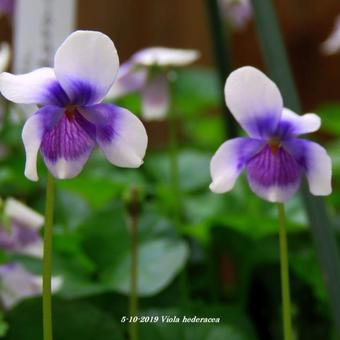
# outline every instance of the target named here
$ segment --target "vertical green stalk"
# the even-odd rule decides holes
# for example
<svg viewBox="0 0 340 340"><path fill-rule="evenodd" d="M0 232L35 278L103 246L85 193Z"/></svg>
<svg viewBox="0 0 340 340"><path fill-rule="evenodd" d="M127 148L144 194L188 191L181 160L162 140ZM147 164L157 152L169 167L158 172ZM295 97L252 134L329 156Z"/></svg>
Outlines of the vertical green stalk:
<svg viewBox="0 0 340 340"><path fill-rule="evenodd" d="M325 201L320 197L315 197L310 194L306 182L302 187L302 195L312 234L316 248L318 257L325 280L325 284L329 295L338 336L340 336L340 260L331 219L327 211ZM256 23L257 33L265 62L273 80L277 83L283 95L286 106L299 113L302 112L299 98L294 81L280 30L271 0L252 0L253 9Z"/></svg>
<svg viewBox="0 0 340 340"><path fill-rule="evenodd" d="M44 340L53 340L52 321L52 297L51 286L52 264L52 253L53 219L54 197L54 180L51 174L48 172L47 182L46 199L45 216L44 239L43 271L43 330Z"/></svg>
<svg viewBox="0 0 340 340"><path fill-rule="evenodd" d="M137 293L138 285L138 257L137 253L138 249L137 228L137 218L133 217L131 221L131 280L130 303L130 317L137 316L138 312L138 297ZM130 320L130 336L131 340L138 340L138 323Z"/></svg>
<svg viewBox="0 0 340 340"><path fill-rule="evenodd" d="M284 340L293 340L292 333L291 310L290 292L289 273L288 253L287 240L286 230L285 215L284 205L281 202L277 204L278 209L279 231L280 254L281 274L281 280L282 302L282 309Z"/></svg>
<svg viewBox="0 0 340 340"><path fill-rule="evenodd" d="M182 230L183 214L183 202L182 193L180 185L179 163L178 158L178 128L177 113L172 104L168 113L169 135L169 148L170 164L171 184L173 192L173 213L176 227L179 234L181 234ZM180 281L180 288L183 310L187 307L189 298L188 283L186 270L184 267L181 272L179 277ZM171 88L172 85L170 81L169 87ZM170 100L172 98L170 95Z"/></svg>

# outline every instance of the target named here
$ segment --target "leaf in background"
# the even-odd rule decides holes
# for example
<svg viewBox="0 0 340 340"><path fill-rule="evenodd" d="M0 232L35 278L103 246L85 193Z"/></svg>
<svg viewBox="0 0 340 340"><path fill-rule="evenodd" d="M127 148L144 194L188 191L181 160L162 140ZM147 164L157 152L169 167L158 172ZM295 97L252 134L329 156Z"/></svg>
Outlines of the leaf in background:
<svg viewBox="0 0 340 340"><path fill-rule="evenodd" d="M335 135L338 136L340 135L340 104L338 103L333 103L331 104L326 104L322 105L316 109L316 113L320 116L322 120L322 124L321 128L322 130Z"/></svg>
<svg viewBox="0 0 340 340"><path fill-rule="evenodd" d="M150 296L158 293L168 285L184 266L188 258L189 250L185 242L180 240L159 239L157 240L149 240L138 245L138 292L139 296ZM121 262L111 268L107 269L102 276L102 280L114 290L125 294L129 294L131 285L130 282L130 275L131 261L129 247L123 255Z"/></svg>

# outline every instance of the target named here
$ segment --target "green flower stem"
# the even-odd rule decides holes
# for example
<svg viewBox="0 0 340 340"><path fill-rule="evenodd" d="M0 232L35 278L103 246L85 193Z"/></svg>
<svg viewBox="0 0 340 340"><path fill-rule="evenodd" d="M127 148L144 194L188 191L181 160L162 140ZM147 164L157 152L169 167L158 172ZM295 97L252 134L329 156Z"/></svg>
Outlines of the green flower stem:
<svg viewBox="0 0 340 340"><path fill-rule="evenodd" d="M129 306L130 312L130 317L134 317L138 315L138 228L138 219L137 214L131 214L131 229L130 227L131 235L131 285ZM138 322L133 321L129 323L130 327L130 340L138 340Z"/></svg>
<svg viewBox="0 0 340 340"><path fill-rule="evenodd" d="M292 333L291 310L290 292L289 273L288 255L287 238L286 232L285 213L284 206L281 202L277 204L278 208L279 232L280 248L281 279L282 303L283 328L284 332L284 340L293 340Z"/></svg>
<svg viewBox="0 0 340 340"><path fill-rule="evenodd" d="M302 188L302 195L317 253L325 281L333 311L333 317L338 336L340 338L340 259L331 219L328 213L325 202L322 197L315 197L309 194L308 187L305 182ZM301 105L288 60L287 55L274 9L271 0L252 0L253 10L256 23L257 33L265 62L272 78L279 87L283 95L286 106L301 114Z"/></svg>
<svg viewBox="0 0 340 340"><path fill-rule="evenodd" d="M182 193L180 185L179 163L178 158L178 150L179 146L178 139L178 124L177 113L172 105L168 113L169 135L169 149L170 163L171 185L173 192L173 214L176 227L179 234L183 233L182 232L183 214L183 202ZM188 281L186 269L183 268L179 276L180 291L182 302L183 311L188 306L189 296ZM170 83L170 88L174 84Z"/></svg>
<svg viewBox="0 0 340 340"><path fill-rule="evenodd" d="M46 200L45 216L44 239L44 244L43 267L43 330L44 340L53 340L52 321L52 297L51 286L52 264L52 253L53 219L54 197L54 180L51 174L48 173L47 181Z"/></svg>

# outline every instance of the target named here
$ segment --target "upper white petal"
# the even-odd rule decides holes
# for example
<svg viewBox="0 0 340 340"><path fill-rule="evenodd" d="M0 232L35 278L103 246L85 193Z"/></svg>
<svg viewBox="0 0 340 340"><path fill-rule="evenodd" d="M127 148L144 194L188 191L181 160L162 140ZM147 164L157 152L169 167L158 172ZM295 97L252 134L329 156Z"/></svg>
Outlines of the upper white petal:
<svg viewBox="0 0 340 340"><path fill-rule="evenodd" d="M50 103L50 97L49 86L53 84L56 80L55 74L53 68L41 68L29 73L20 75L15 75L5 72L0 75L0 90L3 96L7 98L7 99L16 103L27 104L40 104L42 105Z"/></svg>
<svg viewBox="0 0 340 340"><path fill-rule="evenodd" d="M180 49L161 47L152 47L144 49L138 52L131 58L135 63L146 66L158 65L159 66L185 66L190 64L196 61L200 57L200 53L196 50L184 49Z"/></svg>
<svg viewBox="0 0 340 340"><path fill-rule="evenodd" d="M247 66L233 71L229 76L225 85L225 95L226 103L235 118L249 135L255 137L264 137L264 134L270 134L277 126L281 117L283 106L283 102L282 97L278 88L265 74L253 67Z"/></svg>
<svg viewBox="0 0 340 340"><path fill-rule="evenodd" d="M111 87L117 74L119 66L119 61L116 49L111 39L101 32L89 31L76 31L69 36L59 48L56 53L54 64L56 76L63 88L72 100L75 90L75 86L78 82L82 82L91 86L97 93L93 103L101 101L107 93Z"/></svg>

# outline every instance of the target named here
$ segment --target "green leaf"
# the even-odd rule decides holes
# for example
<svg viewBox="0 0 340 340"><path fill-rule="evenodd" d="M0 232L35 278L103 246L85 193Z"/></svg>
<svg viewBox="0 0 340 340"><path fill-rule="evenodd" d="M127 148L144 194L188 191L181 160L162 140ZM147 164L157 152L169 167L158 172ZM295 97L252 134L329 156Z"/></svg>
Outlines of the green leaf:
<svg viewBox="0 0 340 340"><path fill-rule="evenodd" d="M184 265L188 257L189 251L185 242L180 240L158 239L160 240L152 240L144 242L138 246L138 292L140 296L150 296L158 293L170 283L178 273ZM130 282L131 261L129 249L127 249L124 254L122 261L115 266L105 271L102 277L103 281L107 283L112 289L124 294L129 294L131 285Z"/></svg>

